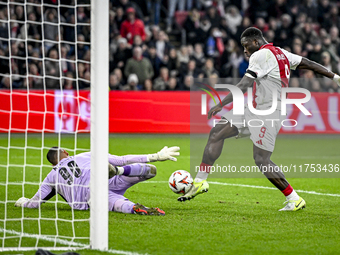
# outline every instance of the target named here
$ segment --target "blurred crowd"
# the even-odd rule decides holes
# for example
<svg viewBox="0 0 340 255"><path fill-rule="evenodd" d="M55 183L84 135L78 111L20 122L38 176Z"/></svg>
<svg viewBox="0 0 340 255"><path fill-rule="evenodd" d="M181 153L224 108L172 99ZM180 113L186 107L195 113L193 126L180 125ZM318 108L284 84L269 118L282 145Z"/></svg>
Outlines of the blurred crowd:
<svg viewBox="0 0 340 255"><path fill-rule="evenodd" d="M249 25L261 29L267 41L321 64L331 71L339 74L340 40L339 36L340 22L340 1L322 0L201 0L111 0L109 13L110 35L110 67L109 85L111 90L190 90L193 78L214 80L218 78L235 79L243 76L248 66L248 61L240 44L240 35ZM45 0L42 5L40 0L12 0L9 5L0 2L0 88L29 88L66 89L85 89L90 87L90 11L89 0L78 0L76 6L73 1L59 0L59 8L56 0ZM292 73L290 86L307 88L312 91L340 92L335 83L305 70L297 70ZM183 31L182 36L178 37L178 31Z"/></svg>

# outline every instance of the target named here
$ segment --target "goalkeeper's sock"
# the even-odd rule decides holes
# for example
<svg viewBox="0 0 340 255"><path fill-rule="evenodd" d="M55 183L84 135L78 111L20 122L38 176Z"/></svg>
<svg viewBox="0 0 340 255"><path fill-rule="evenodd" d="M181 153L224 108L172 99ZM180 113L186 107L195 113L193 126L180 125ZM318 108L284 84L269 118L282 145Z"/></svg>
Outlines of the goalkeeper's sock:
<svg viewBox="0 0 340 255"><path fill-rule="evenodd" d="M134 213L133 206L136 204L132 202L131 201L122 199L118 199L115 203L114 206L113 211L117 212L128 213Z"/></svg>
<svg viewBox="0 0 340 255"><path fill-rule="evenodd" d="M141 164L137 163L135 164L127 165L122 167L124 170L122 174L122 175L127 176L133 177L138 176L144 176L148 175L150 170L150 166L147 164Z"/></svg>
<svg viewBox="0 0 340 255"><path fill-rule="evenodd" d="M200 165L200 167L199 171L196 176L195 181L196 182L200 182L207 179L210 172L211 166L212 165L206 164L202 162Z"/></svg>
<svg viewBox="0 0 340 255"><path fill-rule="evenodd" d="M299 200L300 197L299 196L296 192L292 187L290 184L287 187L287 188L282 191L281 192L285 195L287 200Z"/></svg>

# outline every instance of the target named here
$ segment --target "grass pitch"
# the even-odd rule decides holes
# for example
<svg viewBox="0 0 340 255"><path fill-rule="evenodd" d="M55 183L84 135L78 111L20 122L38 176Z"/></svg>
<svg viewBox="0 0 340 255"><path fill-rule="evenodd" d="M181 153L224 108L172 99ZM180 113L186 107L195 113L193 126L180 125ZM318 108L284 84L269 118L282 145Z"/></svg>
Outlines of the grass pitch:
<svg viewBox="0 0 340 255"><path fill-rule="evenodd" d="M165 145L171 146L176 145L181 146L181 155L176 162L157 162L158 174L151 182L138 184L128 190L125 195L132 201L141 203L147 206L158 206L166 212L166 217L148 217L137 215L129 215L109 212L109 246L112 250L142 254L340 254L340 196L331 196L339 193L340 178L293 178L288 180L295 189L325 194L298 193L307 201L307 209L296 212L278 212L285 199L278 190L258 188L258 186L272 187L271 183L259 174L259 178L221 178L209 179L214 183L207 194L201 195L193 200L182 203L176 201L177 195L171 192L166 182L172 172L178 169L190 169L190 136L130 135L115 135L110 137L110 153L118 155L155 153ZM35 209L23 209L14 207L13 201L6 204L0 202L0 228L31 234L39 234L38 217L54 219L58 216L58 220L40 220L41 235L54 235L58 229L59 235L72 236L72 230L77 237L87 237L89 233L89 223L80 221L73 225L62 219L85 219L89 217L89 211L72 211L68 205L58 203L56 212L56 205L52 203L43 204L40 211ZM46 135L43 140L40 135L29 135L26 143L23 135L11 135L11 151L0 149L0 185L7 181L20 183L24 177L26 182L40 182L51 169L43 167L41 177L39 173L40 165L49 163L45 160L46 151L42 152L33 148L54 146L59 143L56 135ZM319 162L332 163L340 163L338 149L340 140L339 136L279 136L272 160L278 164L287 164L291 162L299 164ZM221 156L229 158L233 165L253 165L252 156L252 145L249 139L228 139L225 145L227 149ZM24 193L21 185L0 186L0 201L5 201L6 195L8 200L14 201L24 194L28 198L34 195L38 187L27 183L24 187ZM70 136L61 136L60 145L67 148L89 148L89 137L81 134L76 140ZM0 247L17 247L20 239L13 232L7 235L5 243L0 242ZM21 246L35 246L36 238L28 237L22 239ZM105 252L85 250L78 250L79 254L109 254ZM8 136L0 136L0 147L8 147ZM26 221L8 220L5 227L3 219L21 218L24 212ZM40 246L53 246L53 242L47 240L38 242ZM4 165L9 162L16 165L9 168L8 175ZM31 252L4 252L8 254L35 254ZM19 147L29 146L25 154ZM79 243L87 243L87 240L75 239ZM246 187L241 184L252 185L257 187ZM4 236L4 232L0 232L0 237ZM26 168L21 167L26 163Z"/></svg>

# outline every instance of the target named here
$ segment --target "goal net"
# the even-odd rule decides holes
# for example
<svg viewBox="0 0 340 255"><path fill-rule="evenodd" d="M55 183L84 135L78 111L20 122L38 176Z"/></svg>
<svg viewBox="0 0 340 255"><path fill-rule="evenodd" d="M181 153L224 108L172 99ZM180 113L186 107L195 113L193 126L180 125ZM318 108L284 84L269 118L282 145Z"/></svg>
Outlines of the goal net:
<svg viewBox="0 0 340 255"><path fill-rule="evenodd" d="M100 6L89 0L75 0L71 1L55 0L0 0L0 161L0 251L23 250L32 250L42 247L51 250L69 250L83 248L107 249L107 208L102 200L94 199L103 195L105 201L107 177L107 143L102 141L100 148L99 143L101 139L107 140L107 101L107 79L99 76L108 77L107 50L108 18L108 4L104 3ZM106 173L105 177L95 178L91 175L91 198L94 202L90 211L75 210L58 194L35 209L23 208L13 206L20 197L32 198L52 168L45 155L52 146L57 146L66 150L71 156L79 153L91 151L91 167L101 168L95 174ZM92 36L100 36L104 42L100 45ZM90 83L102 83L94 90ZM102 63L98 63L98 58L102 58ZM98 111L103 113L99 119ZM97 15L100 11L105 14Z"/></svg>

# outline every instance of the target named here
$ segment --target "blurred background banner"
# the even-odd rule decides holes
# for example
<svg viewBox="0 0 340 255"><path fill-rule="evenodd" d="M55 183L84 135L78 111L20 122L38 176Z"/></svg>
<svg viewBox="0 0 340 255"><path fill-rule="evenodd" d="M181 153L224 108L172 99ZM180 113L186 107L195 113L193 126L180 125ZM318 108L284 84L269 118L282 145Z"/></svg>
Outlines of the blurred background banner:
<svg viewBox="0 0 340 255"><path fill-rule="evenodd" d="M181 133L185 134L192 133L208 133L213 125L214 119L218 119L232 108L232 104L227 106L218 114L210 120L207 120L207 115L201 115L201 95L206 92L128 92L113 91L109 95L109 129L110 133ZM4 90L0 92L0 132L8 132L8 128L15 132L59 132L90 132L90 91L59 91L59 90L26 92L21 90L8 91ZM303 105L313 114L307 117L295 106L287 105L287 119L297 120L297 126L291 128L283 126L279 133L293 134L298 133L321 134L330 134L340 132L340 95L336 93L312 93L311 100ZM216 103L208 95L207 100L207 111ZM286 120L284 126L293 126L295 122ZM299 97L299 95L290 93L289 98ZM226 93L219 92L220 98L224 97ZM190 119L194 117L195 121L190 123ZM218 97L214 98L218 103ZM10 104L12 100L12 110Z"/></svg>

